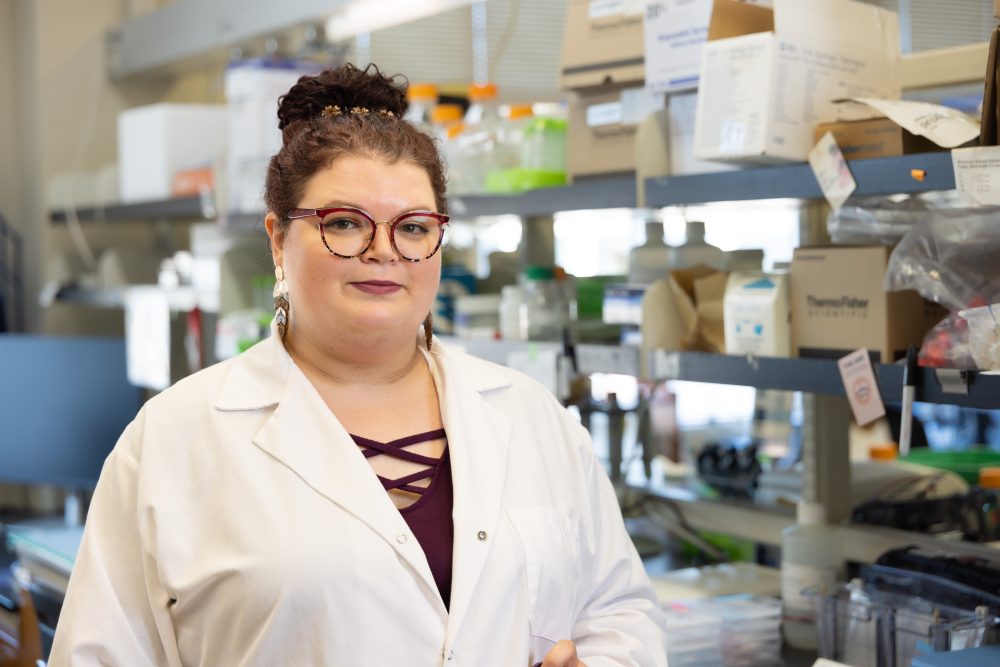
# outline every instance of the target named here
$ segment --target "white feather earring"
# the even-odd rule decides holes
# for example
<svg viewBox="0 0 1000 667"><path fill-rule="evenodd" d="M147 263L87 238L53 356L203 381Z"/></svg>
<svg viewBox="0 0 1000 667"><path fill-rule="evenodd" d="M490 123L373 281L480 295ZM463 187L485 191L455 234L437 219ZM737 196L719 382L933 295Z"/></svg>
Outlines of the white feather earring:
<svg viewBox="0 0 1000 667"><path fill-rule="evenodd" d="M273 293L275 312L275 319L280 337L284 339L287 331L290 311L288 286L281 265L275 267L275 277L276 281L274 286Z"/></svg>

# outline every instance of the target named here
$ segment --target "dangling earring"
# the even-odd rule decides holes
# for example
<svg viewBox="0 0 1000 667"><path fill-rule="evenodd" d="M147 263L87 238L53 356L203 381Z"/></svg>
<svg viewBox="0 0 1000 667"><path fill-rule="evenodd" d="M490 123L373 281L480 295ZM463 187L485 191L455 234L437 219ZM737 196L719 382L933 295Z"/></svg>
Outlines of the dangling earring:
<svg viewBox="0 0 1000 667"><path fill-rule="evenodd" d="M431 313L428 314L423 323L424 336L427 350L430 351L432 346L433 329L432 328L433 318Z"/></svg>
<svg viewBox="0 0 1000 667"><path fill-rule="evenodd" d="M276 282L274 286L273 293L275 312L275 319L279 334L282 340L286 337L290 307L288 297L288 287L284 275L283 270L281 266L275 266L275 276Z"/></svg>

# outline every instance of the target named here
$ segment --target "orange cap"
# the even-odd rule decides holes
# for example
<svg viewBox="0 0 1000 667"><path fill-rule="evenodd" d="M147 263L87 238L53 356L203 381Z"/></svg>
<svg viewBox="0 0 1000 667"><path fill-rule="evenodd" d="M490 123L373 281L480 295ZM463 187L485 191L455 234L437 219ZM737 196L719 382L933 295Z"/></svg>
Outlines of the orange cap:
<svg viewBox="0 0 1000 667"><path fill-rule="evenodd" d="M445 124L459 121L463 118L462 105L454 104L439 104L431 110L431 121L436 124Z"/></svg>
<svg viewBox="0 0 1000 667"><path fill-rule="evenodd" d="M885 443L883 444L874 444L869 447L869 457L873 460L892 460L896 459L898 454L895 443Z"/></svg>
<svg viewBox="0 0 1000 667"><path fill-rule="evenodd" d="M509 111L509 119L514 120L521 118L533 116L533 109L531 104L522 104L520 105L511 105Z"/></svg>
<svg viewBox="0 0 1000 667"><path fill-rule="evenodd" d="M498 93L496 84L492 83L486 83L482 84L474 84L469 87L469 99L473 102L484 101L496 98Z"/></svg>
<svg viewBox="0 0 1000 667"><path fill-rule="evenodd" d="M989 489L1000 489L1000 467L984 467L979 469L979 486Z"/></svg>
<svg viewBox="0 0 1000 667"><path fill-rule="evenodd" d="M439 91L437 85L432 83L413 83L407 89L407 98L410 102L416 99L425 100L431 100L436 101L439 96Z"/></svg>
<svg viewBox="0 0 1000 667"><path fill-rule="evenodd" d="M447 130L447 138L452 139L461 134L466 128L466 124L459 122L450 126Z"/></svg>

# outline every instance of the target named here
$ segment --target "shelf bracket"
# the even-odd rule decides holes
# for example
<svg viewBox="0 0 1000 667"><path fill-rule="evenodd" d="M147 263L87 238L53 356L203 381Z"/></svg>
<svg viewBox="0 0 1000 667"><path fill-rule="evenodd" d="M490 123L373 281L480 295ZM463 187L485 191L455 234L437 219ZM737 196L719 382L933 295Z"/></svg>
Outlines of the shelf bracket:
<svg viewBox="0 0 1000 667"><path fill-rule="evenodd" d="M969 381L968 372L956 369L935 369L934 374L943 392L949 394L969 395Z"/></svg>

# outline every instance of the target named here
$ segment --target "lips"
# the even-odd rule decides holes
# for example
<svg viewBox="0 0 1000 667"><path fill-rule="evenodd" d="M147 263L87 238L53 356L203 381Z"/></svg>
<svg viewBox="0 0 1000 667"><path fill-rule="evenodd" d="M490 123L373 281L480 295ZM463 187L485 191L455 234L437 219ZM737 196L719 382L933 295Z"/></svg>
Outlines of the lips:
<svg viewBox="0 0 1000 667"><path fill-rule="evenodd" d="M403 288L397 283L391 281L375 280L349 283L360 291L371 294L391 294Z"/></svg>

